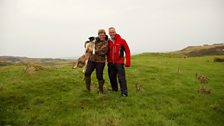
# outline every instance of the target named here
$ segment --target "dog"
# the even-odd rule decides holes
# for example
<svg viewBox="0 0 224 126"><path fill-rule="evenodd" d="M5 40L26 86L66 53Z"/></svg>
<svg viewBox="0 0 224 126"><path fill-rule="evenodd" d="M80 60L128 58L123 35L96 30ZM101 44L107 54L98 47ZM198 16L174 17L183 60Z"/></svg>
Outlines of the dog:
<svg viewBox="0 0 224 126"><path fill-rule="evenodd" d="M86 41L84 46L85 50L85 53L89 53L89 52L93 54L94 56L95 54L95 42L99 39L95 37L89 37L89 39L88 37L89 41Z"/></svg>
<svg viewBox="0 0 224 126"><path fill-rule="evenodd" d="M78 60L76 64L74 64L73 69L78 68L83 68L83 73L85 72L89 57L91 54L95 55L95 42L96 42L98 38L96 37L90 37L88 38L89 40L85 42L84 46L85 50L85 52Z"/></svg>

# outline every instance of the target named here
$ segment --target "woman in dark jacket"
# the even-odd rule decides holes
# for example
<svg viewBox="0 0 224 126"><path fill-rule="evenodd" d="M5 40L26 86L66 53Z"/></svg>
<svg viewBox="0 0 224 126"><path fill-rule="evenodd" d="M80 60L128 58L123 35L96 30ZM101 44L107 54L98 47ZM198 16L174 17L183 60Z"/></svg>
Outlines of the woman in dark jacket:
<svg viewBox="0 0 224 126"><path fill-rule="evenodd" d="M90 91L91 77L92 72L96 69L96 75L98 80L99 88L99 93L103 93L103 86L105 81L104 80L103 75L103 71L105 66L106 56L108 49L108 43L106 39L106 33L104 29L100 29L99 31L98 29L98 37L95 43L95 54L91 54L88 61L85 73L85 79L86 87L87 91Z"/></svg>

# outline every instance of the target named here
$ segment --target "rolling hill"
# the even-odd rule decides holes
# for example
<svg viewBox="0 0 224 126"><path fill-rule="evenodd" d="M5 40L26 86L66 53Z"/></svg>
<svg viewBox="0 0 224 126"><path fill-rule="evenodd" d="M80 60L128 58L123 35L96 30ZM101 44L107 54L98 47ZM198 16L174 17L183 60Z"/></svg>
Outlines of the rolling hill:
<svg viewBox="0 0 224 126"><path fill-rule="evenodd" d="M216 55L224 55L224 43L221 43L217 44L210 45L196 46L190 46L183 49L177 52L184 54L184 55L192 57L193 56L201 56Z"/></svg>
<svg viewBox="0 0 224 126"><path fill-rule="evenodd" d="M47 65L45 64L52 65L57 64L70 63L76 61L74 60L68 59L52 58L30 58L26 57L10 56L0 56L0 66L3 66L15 64L30 64L28 63L42 64Z"/></svg>

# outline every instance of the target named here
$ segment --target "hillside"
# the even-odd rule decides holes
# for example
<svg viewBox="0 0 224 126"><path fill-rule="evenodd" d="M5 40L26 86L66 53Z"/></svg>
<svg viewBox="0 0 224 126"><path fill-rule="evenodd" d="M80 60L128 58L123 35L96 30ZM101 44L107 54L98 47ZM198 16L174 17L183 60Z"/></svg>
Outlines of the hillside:
<svg viewBox="0 0 224 126"><path fill-rule="evenodd" d="M25 57L9 56L0 56L0 66L3 66L15 64L23 64L34 63L39 64L43 64L47 65L45 64L51 65L55 64L70 63L76 61L74 60L67 59L53 58L31 58Z"/></svg>
<svg viewBox="0 0 224 126"><path fill-rule="evenodd" d="M129 93L127 98L120 97L120 93L114 93L110 92L110 86L107 73L107 67L104 71L104 76L106 81L105 86L105 94L101 95L97 94L97 82L94 72L92 78L91 93L85 92L82 69L71 69L72 64L63 64L55 66L51 66L46 69L41 69L31 74L27 74L24 70L25 65L17 64L5 66L0 66L0 126L38 126L42 125L47 126L121 126L136 126L140 125L155 126L224 126L224 84L223 86L224 78L224 64L220 62L213 62L214 57L224 57L222 56L215 56L193 57L185 58L179 54L144 53L132 57L132 67L126 70ZM204 77L204 80L199 80Z"/></svg>
<svg viewBox="0 0 224 126"><path fill-rule="evenodd" d="M187 56L200 56L215 55L224 55L224 43L221 43L217 44L210 45L196 46L190 46L183 49L179 51L181 53Z"/></svg>

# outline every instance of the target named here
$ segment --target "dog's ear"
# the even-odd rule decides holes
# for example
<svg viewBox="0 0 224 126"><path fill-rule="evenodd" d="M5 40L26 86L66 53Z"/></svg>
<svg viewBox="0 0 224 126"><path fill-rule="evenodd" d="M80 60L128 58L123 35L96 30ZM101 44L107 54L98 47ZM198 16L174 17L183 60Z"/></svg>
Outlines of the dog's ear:
<svg viewBox="0 0 224 126"><path fill-rule="evenodd" d="M105 39L107 42L109 38L108 39L108 35L107 36L106 34Z"/></svg>
<svg viewBox="0 0 224 126"><path fill-rule="evenodd" d="M96 38L92 36L88 38L90 42L91 41L92 41Z"/></svg>

